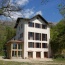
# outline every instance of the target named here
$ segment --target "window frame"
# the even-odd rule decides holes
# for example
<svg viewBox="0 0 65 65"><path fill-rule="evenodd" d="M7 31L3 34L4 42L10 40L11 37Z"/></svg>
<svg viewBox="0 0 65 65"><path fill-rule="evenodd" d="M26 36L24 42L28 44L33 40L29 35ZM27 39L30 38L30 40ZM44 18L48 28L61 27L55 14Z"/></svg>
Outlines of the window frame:
<svg viewBox="0 0 65 65"><path fill-rule="evenodd" d="M34 27L34 23L32 22L28 22L28 26L30 27Z"/></svg>
<svg viewBox="0 0 65 65"><path fill-rule="evenodd" d="M34 40L34 32L28 32L28 40Z"/></svg>
<svg viewBox="0 0 65 65"><path fill-rule="evenodd" d="M42 34L42 41L47 41L47 34Z"/></svg>
<svg viewBox="0 0 65 65"><path fill-rule="evenodd" d="M41 48L41 43L35 43L35 48Z"/></svg>
<svg viewBox="0 0 65 65"><path fill-rule="evenodd" d="M35 28L41 28L41 24L37 23L35 23Z"/></svg>
<svg viewBox="0 0 65 65"><path fill-rule="evenodd" d="M42 25L42 29L47 29L47 25L43 24Z"/></svg>
<svg viewBox="0 0 65 65"><path fill-rule="evenodd" d="M42 48L48 48L48 44L46 43L42 43Z"/></svg>
<svg viewBox="0 0 65 65"><path fill-rule="evenodd" d="M34 42L28 42L28 48L34 48ZM32 46L31 47L31 45L32 45Z"/></svg>

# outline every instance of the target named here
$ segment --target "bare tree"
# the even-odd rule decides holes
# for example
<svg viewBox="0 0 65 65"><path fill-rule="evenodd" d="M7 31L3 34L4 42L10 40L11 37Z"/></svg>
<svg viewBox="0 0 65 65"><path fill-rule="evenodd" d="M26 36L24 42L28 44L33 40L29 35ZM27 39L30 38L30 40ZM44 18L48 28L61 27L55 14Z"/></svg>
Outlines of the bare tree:
<svg viewBox="0 0 65 65"><path fill-rule="evenodd" d="M0 17L2 15L8 17L12 18L11 17L11 12L19 12L23 9L16 3L12 3L11 0L0 0Z"/></svg>

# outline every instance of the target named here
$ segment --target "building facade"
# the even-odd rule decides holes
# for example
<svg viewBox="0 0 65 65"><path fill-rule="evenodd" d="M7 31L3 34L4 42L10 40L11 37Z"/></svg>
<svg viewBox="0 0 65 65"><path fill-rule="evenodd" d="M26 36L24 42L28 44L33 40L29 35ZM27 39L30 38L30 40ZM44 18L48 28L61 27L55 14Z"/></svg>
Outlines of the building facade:
<svg viewBox="0 0 65 65"><path fill-rule="evenodd" d="M15 41L16 40L22 41L19 45L16 41L16 43L12 43L11 46L11 58L15 58L13 57L18 58L25 58L23 59L28 58L34 58L32 59L39 58L49 58L50 56L50 48L49 44L50 38L50 28L48 23L41 15L38 15L34 16L34 17L30 19L22 18L18 18L15 25L16 31Z"/></svg>

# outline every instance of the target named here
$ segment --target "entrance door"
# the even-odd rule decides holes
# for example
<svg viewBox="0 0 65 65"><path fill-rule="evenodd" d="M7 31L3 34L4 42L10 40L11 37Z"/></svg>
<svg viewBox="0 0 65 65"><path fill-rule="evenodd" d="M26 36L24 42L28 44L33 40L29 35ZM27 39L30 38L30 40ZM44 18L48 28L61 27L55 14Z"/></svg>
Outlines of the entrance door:
<svg viewBox="0 0 65 65"><path fill-rule="evenodd" d="M48 58L48 52L44 52L44 58Z"/></svg>
<svg viewBox="0 0 65 65"><path fill-rule="evenodd" d="M41 58L41 53L40 52L36 52L36 58Z"/></svg>

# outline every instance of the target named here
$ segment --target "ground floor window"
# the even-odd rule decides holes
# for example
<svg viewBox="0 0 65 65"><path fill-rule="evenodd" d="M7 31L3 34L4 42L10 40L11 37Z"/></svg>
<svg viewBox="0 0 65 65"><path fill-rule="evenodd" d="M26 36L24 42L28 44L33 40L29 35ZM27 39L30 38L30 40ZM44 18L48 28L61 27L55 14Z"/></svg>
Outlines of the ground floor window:
<svg viewBox="0 0 65 65"><path fill-rule="evenodd" d="M18 51L18 57L22 57L22 51Z"/></svg>
<svg viewBox="0 0 65 65"><path fill-rule="evenodd" d="M44 52L44 58L48 58L48 52Z"/></svg>
<svg viewBox="0 0 65 65"><path fill-rule="evenodd" d="M17 56L17 51L12 51L12 56L15 57Z"/></svg>
<svg viewBox="0 0 65 65"><path fill-rule="evenodd" d="M36 52L36 58L41 58L41 52Z"/></svg>
<svg viewBox="0 0 65 65"><path fill-rule="evenodd" d="M33 58L33 52L28 52L28 56L29 58Z"/></svg>

